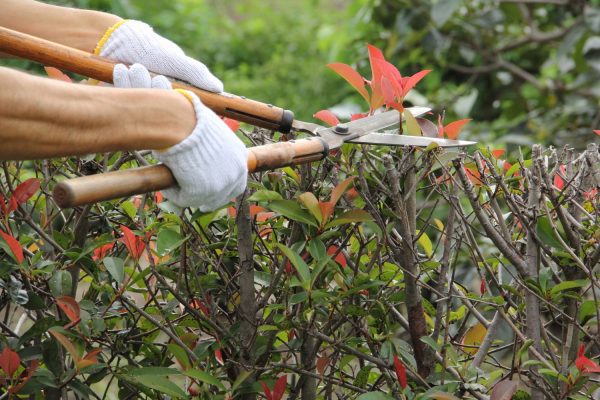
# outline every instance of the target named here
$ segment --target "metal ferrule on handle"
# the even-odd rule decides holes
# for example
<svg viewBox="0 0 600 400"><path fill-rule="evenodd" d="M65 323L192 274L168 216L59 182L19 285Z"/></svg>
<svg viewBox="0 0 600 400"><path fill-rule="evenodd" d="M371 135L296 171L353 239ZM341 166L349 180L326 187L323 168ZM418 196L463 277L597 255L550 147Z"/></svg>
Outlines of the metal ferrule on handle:
<svg viewBox="0 0 600 400"><path fill-rule="evenodd" d="M114 66L119 63L89 53L6 28L0 27L0 52L41 63L45 65L72 72L101 81L112 83L113 72ZM291 111L256 101L225 93L220 94L207 91L179 82L173 82L173 87L193 91L205 105L221 116L228 117L268 129L286 133L290 132L294 116Z"/></svg>
<svg viewBox="0 0 600 400"><path fill-rule="evenodd" d="M176 185L176 181L171 172L164 164L151 166L122 170L76 178L60 182L54 187L53 196L57 204L62 208L73 207L160 190ZM294 141L282 142L250 148L248 159L248 166L249 172L256 172L274 169L290 165L306 163L323 159L328 154L328 145L321 139L317 137Z"/></svg>

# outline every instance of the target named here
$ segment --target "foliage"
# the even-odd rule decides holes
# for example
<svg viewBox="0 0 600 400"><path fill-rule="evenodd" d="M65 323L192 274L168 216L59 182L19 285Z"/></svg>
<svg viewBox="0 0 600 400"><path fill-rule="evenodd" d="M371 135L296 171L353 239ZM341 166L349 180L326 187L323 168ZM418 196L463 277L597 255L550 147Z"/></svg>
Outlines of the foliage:
<svg viewBox="0 0 600 400"><path fill-rule="evenodd" d="M166 398L322 399L592 398L600 388L593 375L598 371L598 267L600 259L600 164L597 145L590 144L586 150L526 148L514 153L483 145L466 154L441 148L405 149L346 145L323 162L253 175L248 192L231 205L211 213L178 209L159 193L112 201L72 210L59 210L48 191L63 177L134 167L145 154L120 153L36 162L2 163L0 187L0 396L58 399L70 396L95 399ZM353 1L347 15L357 15L336 34L334 16L317 10L315 1L290 2L289 8L253 1L227 4L196 1L160 2L81 0L76 5L105 9L148 21L195 54L204 54L234 92L273 102L307 115L345 100L367 100L371 112L382 102L401 109L405 102L419 103L419 91L438 107L432 121L405 117L400 130L416 135L456 137L468 120L445 123L443 108L450 118L471 116L479 122L467 125L463 137L488 129L503 142L517 143L506 131L546 141L542 132L585 131L587 141L595 137L589 124L598 115L591 94L597 74L585 49L596 31L592 7L579 4L528 5L523 2L413 2ZM411 93L392 68L417 73L425 65L434 69ZM252 145L281 140L279 135L233 126L243 140ZM342 59L356 64L332 68L352 77L349 88L323 64ZM347 113L320 113L331 123L362 111L358 106ZM564 33L539 42L540 31L571 27ZM369 47L370 59L363 56L366 40L383 48ZM526 24L536 29L523 40ZM541 90L529 78L529 74L545 85ZM361 78L370 67L369 83Z"/></svg>

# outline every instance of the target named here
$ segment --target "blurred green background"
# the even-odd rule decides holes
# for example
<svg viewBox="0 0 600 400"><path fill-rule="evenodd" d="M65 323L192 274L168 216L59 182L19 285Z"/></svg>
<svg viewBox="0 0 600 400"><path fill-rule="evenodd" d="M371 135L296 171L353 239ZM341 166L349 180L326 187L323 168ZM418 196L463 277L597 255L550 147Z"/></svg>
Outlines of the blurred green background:
<svg viewBox="0 0 600 400"><path fill-rule="evenodd" d="M562 0L298 0L288 1L266 0L69 0L54 3L108 11L124 17L146 21L160 33L178 43L192 56L204 61L224 82L227 91L270 103L293 110L300 119L309 119L317 110L333 107L343 115L366 109L361 99L345 82L326 67L327 63L336 61L351 64L370 79L366 44L371 43L382 49L388 59L407 75L423 69L433 69L407 100L432 106L438 111L446 110L446 121L462 118L473 118L461 137L478 139L495 147L526 145L534 142L561 145L567 142L579 148L598 138L591 130L600 128L600 1Z"/></svg>

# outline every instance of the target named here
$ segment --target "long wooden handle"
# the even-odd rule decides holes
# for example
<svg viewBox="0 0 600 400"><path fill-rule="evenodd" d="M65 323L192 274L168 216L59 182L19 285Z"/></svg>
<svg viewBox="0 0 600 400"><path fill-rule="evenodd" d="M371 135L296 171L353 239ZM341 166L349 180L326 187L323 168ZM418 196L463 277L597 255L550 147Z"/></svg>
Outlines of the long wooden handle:
<svg viewBox="0 0 600 400"><path fill-rule="evenodd" d="M112 71L117 62L82 51L26 34L5 28L0 27L0 52L41 63L45 65L69 71L101 81L112 83ZM292 112L278 107L226 93L216 93L210 92L178 82L174 82L172 87L189 90L197 94L204 104L220 115L265 128L282 132L287 134L291 129L294 116Z"/></svg>
<svg viewBox="0 0 600 400"><path fill-rule="evenodd" d="M135 195L163 189L176 185L176 181L171 172L166 166L161 164L147 167L136 168L76 178L60 182L54 187L53 196L57 204L62 208L79 206L96 202ZM282 142L250 148L248 159L248 166L249 172L255 172L269 170L295 164L302 164L322 159L328 154L328 146L321 138L311 138L294 141Z"/></svg>

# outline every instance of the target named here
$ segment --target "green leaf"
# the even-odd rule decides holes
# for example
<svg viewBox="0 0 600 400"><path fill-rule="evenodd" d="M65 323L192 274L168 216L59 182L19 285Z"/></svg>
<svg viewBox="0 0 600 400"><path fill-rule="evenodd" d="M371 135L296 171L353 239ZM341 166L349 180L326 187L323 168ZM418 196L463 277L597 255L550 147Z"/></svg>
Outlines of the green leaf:
<svg viewBox="0 0 600 400"><path fill-rule="evenodd" d="M416 232L419 237L418 242L423 248L428 257L431 257L433 253L433 246L431 241L427 234L423 232L424 233Z"/></svg>
<svg viewBox="0 0 600 400"><path fill-rule="evenodd" d="M309 267L299 254L288 247L282 244L277 243L277 246L285 255L290 261L295 268L299 275L301 281L304 286L310 284L310 271Z"/></svg>
<svg viewBox="0 0 600 400"><path fill-rule="evenodd" d="M55 297L59 297L63 295L69 295L72 287L72 279L71 275L68 271L64 270L56 270L53 274L48 283L51 292Z"/></svg>
<svg viewBox="0 0 600 400"><path fill-rule="evenodd" d="M415 118L410 111L405 110L403 114L406 120L407 130L408 134L414 136L422 136L422 134L420 126Z"/></svg>
<svg viewBox="0 0 600 400"><path fill-rule="evenodd" d="M538 220L537 227L537 233L540 238L544 243L556 248L562 248L562 244L556 238L554 230L547 217L543 217Z"/></svg>
<svg viewBox="0 0 600 400"><path fill-rule="evenodd" d="M320 261L324 259L327 255L326 253L326 249L324 244L321 240L317 238L314 238L309 241L308 246L308 250L311 255L315 260Z"/></svg>
<svg viewBox="0 0 600 400"><path fill-rule="evenodd" d="M596 301L592 300L587 300L589 301L584 301L581 305L579 315L579 322L583 324L588 318L597 316L596 315L597 308L597 304Z"/></svg>
<svg viewBox="0 0 600 400"><path fill-rule="evenodd" d="M318 200L312 192L305 192L298 197L299 202L306 207L316 220L320 223L322 222L323 218L319 204Z"/></svg>
<svg viewBox="0 0 600 400"><path fill-rule="evenodd" d="M282 200L278 201L274 201L268 204L266 207L273 211L280 214L289 219L307 224L315 227L319 227L317 223L313 216L301 208L297 202L289 200Z"/></svg>
<svg viewBox="0 0 600 400"><path fill-rule="evenodd" d="M344 213L340 217L333 220L326 225L326 229L337 226L350 223L361 222L367 222L373 220L372 216L367 212L359 209L355 209Z"/></svg>
<svg viewBox="0 0 600 400"><path fill-rule="evenodd" d="M166 378L162 376L154 375L126 375L122 377L133 383L135 383L160 392L176 398L187 398L186 393L177 385Z"/></svg>
<svg viewBox="0 0 600 400"><path fill-rule="evenodd" d="M564 281L552 287L550 291L552 295L559 293L563 291L571 289L578 288L585 286L589 282L586 280L577 280L573 281Z"/></svg>
<svg viewBox="0 0 600 400"><path fill-rule="evenodd" d="M394 400L394 398L382 392L369 392L361 395L356 399L358 400Z"/></svg>
<svg viewBox="0 0 600 400"><path fill-rule="evenodd" d="M436 342L435 342L431 336L422 336L420 339L420 340L428 345L428 346L437 351L440 351L440 345Z"/></svg>
<svg viewBox="0 0 600 400"><path fill-rule="evenodd" d="M168 350L170 351L177 360L183 367L185 369L187 369L191 367L190 362L187 354L184 349L180 346L174 343L172 343L167 345Z"/></svg>
<svg viewBox="0 0 600 400"><path fill-rule="evenodd" d="M143 367L141 368L133 368L128 371L127 375L132 376L142 376L147 375L154 376L158 376L181 375L180 371L173 368L161 367Z"/></svg>
<svg viewBox="0 0 600 400"><path fill-rule="evenodd" d="M267 190L259 190L254 193L248 198L248 201L252 202L269 201L279 200L283 200L283 198L278 192Z"/></svg>
<svg viewBox="0 0 600 400"><path fill-rule="evenodd" d="M251 371L242 371L238 376L232 386L231 389L232 392L235 392L239 386L251 376L253 372Z"/></svg>
<svg viewBox="0 0 600 400"><path fill-rule="evenodd" d="M298 293L296 293L291 296L290 295L289 301L290 305L293 305L298 304L304 302L309 299L308 298L308 292L304 291Z"/></svg>
<svg viewBox="0 0 600 400"><path fill-rule="evenodd" d="M106 257L102 260L104 265L111 276L117 283L122 284L124 277L124 262L122 259L115 257Z"/></svg>
<svg viewBox="0 0 600 400"><path fill-rule="evenodd" d="M225 388L221 382L215 377L206 372L199 370L195 369L191 369L184 372L184 375L205 383L215 386L222 390L225 390Z"/></svg>
<svg viewBox="0 0 600 400"><path fill-rule="evenodd" d="M442 27L450 18L460 5L460 0L439 0L435 2L431 8L430 14L432 20L437 27Z"/></svg>
<svg viewBox="0 0 600 400"><path fill-rule="evenodd" d="M133 220L136 217L137 211L136 207L129 201L125 201L121 204L121 208L129 218Z"/></svg>
<svg viewBox="0 0 600 400"><path fill-rule="evenodd" d="M181 236L178 232L172 230L164 228L159 233L157 237L157 241L156 252L158 255L162 256L173 251L183 243Z"/></svg>

